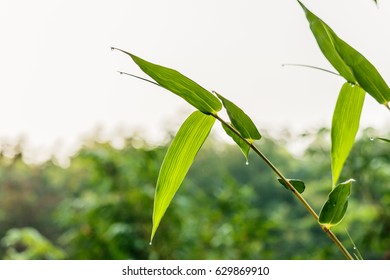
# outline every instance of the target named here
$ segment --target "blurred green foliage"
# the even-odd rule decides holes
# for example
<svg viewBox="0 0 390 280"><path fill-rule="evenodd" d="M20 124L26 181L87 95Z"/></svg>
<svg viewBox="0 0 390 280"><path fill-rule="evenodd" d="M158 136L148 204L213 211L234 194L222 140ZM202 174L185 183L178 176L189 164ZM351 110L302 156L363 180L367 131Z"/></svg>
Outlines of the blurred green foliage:
<svg viewBox="0 0 390 280"><path fill-rule="evenodd" d="M2 245L7 248L5 255L5 259L18 260L39 260L44 259L48 260L53 259L63 259L65 256L63 251L59 249L52 245L50 241L40 234L36 229L32 228L23 228L21 229L10 229L2 240Z"/></svg>
<svg viewBox="0 0 390 280"><path fill-rule="evenodd" d="M287 189L279 184L273 173L260 161L253 158L248 166L238 147L219 142L212 138L206 141L205 146L199 153L182 186L176 195L161 224L152 246L149 245L154 189L160 166L167 147L141 144L137 137L128 137L123 149L117 149L108 144L95 141L83 147L72 159L69 167L63 168L50 161L40 165L28 165L23 160L23 153L16 145L13 157L0 154L0 259L344 259L342 255ZM346 233L347 229L365 259L390 259L390 144L380 141L370 141L370 137L380 134L371 129L366 129L357 141L342 173L341 180L353 178L357 181L352 188L349 208L345 218L334 230L346 246L353 252L353 246ZM323 129L292 139L283 134L283 144L266 136L259 143L260 149L290 178L302 179L306 184L305 196L318 213L332 186L330 164L329 130ZM301 155L292 155L283 145L290 141L310 143Z"/></svg>

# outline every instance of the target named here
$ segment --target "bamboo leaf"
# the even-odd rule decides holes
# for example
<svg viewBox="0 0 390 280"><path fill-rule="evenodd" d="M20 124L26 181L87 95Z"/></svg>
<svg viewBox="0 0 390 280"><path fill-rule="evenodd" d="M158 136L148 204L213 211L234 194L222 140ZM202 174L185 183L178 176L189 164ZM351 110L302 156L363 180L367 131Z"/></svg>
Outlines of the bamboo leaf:
<svg viewBox="0 0 390 280"><path fill-rule="evenodd" d="M358 83L361 87L381 104L385 105L387 107L390 100L390 89L376 68L361 54L357 51L351 47L345 42L336 36L335 35L336 48L340 55L346 63L352 70L355 77Z"/></svg>
<svg viewBox="0 0 390 280"><path fill-rule="evenodd" d="M390 89L378 71L371 62L368 61L364 56L336 35L336 33L324 22L310 11L299 1L298 2L303 9L310 24L311 29L323 54L333 66L348 82L359 85L379 103L385 105L389 110L390 94Z"/></svg>
<svg viewBox="0 0 390 280"><path fill-rule="evenodd" d="M331 149L332 171L332 181L334 187L336 185L344 164L352 148L359 126L360 119L365 96L365 91L358 86L353 86L346 82L342 87L336 104L332 120L331 137L331 141L332 145Z"/></svg>
<svg viewBox="0 0 390 280"><path fill-rule="evenodd" d="M332 65L339 73L342 76L348 81L352 83L356 83L356 80L350 68L346 64L336 49L334 39L335 34L331 28L324 22L309 10L299 1L298 2L303 9L310 24L310 27L315 38L321 50L324 55Z"/></svg>
<svg viewBox="0 0 390 280"><path fill-rule="evenodd" d="M175 70L149 62L124 50L116 49L130 56L133 60L141 69L144 72L154 80L162 87L181 97L200 111L206 114L214 115L223 108L220 102L214 95L192 80Z"/></svg>
<svg viewBox="0 0 390 280"><path fill-rule="evenodd" d="M329 228L338 224L339 224L345 215L348 205L348 199L350 195L351 191L352 182L355 180L351 179L347 181L336 186L330 193L327 200L323 206L320 213L319 218L319 223Z"/></svg>
<svg viewBox="0 0 390 280"><path fill-rule="evenodd" d="M294 179L287 179L294 187L299 193L303 193L306 187L305 188L305 184L302 180ZM283 180L279 178L278 180L280 184L284 186L287 190L291 190L290 189L287 185Z"/></svg>
<svg viewBox="0 0 390 280"><path fill-rule="evenodd" d="M153 216L153 225L151 239L152 240L161 221L169 205L187 173L196 155L200 149L208 135L215 121L214 117L196 111L190 115L182 125L171 144L161 166L156 186Z"/></svg>
<svg viewBox="0 0 390 280"><path fill-rule="evenodd" d="M255 125L248 115L241 109L236 105L232 102L215 92L214 92L222 102L226 110L230 120L232 124L237 130L241 135L244 138L252 142L261 138L261 135L257 129Z"/></svg>
<svg viewBox="0 0 390 280"><path fill-rule="evenodd" d="M390 143L390 139L383 138L381 137L376 137L378 138L373 138L373 140L376 139L386 142Z"/></svg>
<svg viewBox="0 0 390 280"><path fill-rule="evenodd" d="M226 125L222 123L222 126L225 131L227 134L227 135L231 137L239 147L244 155L247 161L248 162L250 146L243 140L238 136Z"/></svg>

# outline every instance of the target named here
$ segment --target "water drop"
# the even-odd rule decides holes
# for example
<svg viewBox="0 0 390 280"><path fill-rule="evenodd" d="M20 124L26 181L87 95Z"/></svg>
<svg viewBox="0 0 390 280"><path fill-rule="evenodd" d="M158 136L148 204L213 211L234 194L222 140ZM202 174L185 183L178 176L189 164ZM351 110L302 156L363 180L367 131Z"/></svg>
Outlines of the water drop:
<svg viewBox="0 0 390 280"><path fill-rule="evenodd" d="M370 140L373 141L376 139L374 137L370 137Z"/></svg>
<svg viewBox="0 0 390 280"><path fill-rule="evenodd" d="M247 165L249 165L249 161L247 159L246 164Z"/></svg>
<svg viewBox="0 0 390 280"><path fill-rule="evenodd" d="M152 241L151 242L150 240L149 245L152 246Z"/></svg>

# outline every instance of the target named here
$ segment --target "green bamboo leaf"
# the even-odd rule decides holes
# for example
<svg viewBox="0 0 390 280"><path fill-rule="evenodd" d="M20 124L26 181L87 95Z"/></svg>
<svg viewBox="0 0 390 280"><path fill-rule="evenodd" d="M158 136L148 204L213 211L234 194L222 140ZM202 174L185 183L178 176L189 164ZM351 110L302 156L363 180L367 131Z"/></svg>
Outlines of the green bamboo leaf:
<svg viewBox="0 0 390 280"><path fill-rule="evenodd" d="M389 110L390 94L390 88L374 66L364 56L336 35L336 33L324 22L310 11L299 1L298 1L303 9L310 24L311 29L323 54L333 66L348 82L359 85L379 103L385 105Z"/></svg>
<svg viewBox="0 0 390 280"><path fill-rule="evenodd" d="M116 49L130 56L133 60L141 69L144 72L148 75L162 87L170 91L186 100L189 103L202 112L206 114L216 115L216 113L222 109L221 103L214 95L192 80L175 70L149 62L128 52L118 49Z"/></svg>
<svg viewBox="0 0 390 280"><path fill-rule="evenodd" d="M191 165L196 155L200 149L208 135L215 121L214 117L196 111L190 115L182 125L171 144L161 166L157 182L154 202L153 221L153 225L151 239L152 240L161 221L172 199L179 188Z"/></svg>
<svg viewBox="0 0 390 280"><path fill-rule="evenodd" d="M320 213L319 218L319 223L329 228L338 224L339 224L345 215L348 205L348 199L350 195L351 191L352 182L355 180L351 179L347 181L342 183L341 183L334 188L330 193L327 200L323 206Z"/></svg>
<svg viewBox="0 0 390 280"><path fill-rule="evenodd" d="M248 160L249 154L250 146L243 140L237 135L226 125L222 123L222 126L223 128L227 134L227 135L231 137L239 147L244 155L248 164Z"/></svg>
<svg viewBox="0 0 390 280"><path fill-rule="evenodd" d="M351 70L348 65L344 62L342 58L336 50L335 45L334 38L335 34L331 28L324 22L309 10L299 1L298 2L306 13L306 17L310 24L310 27L315 38L321 50L324 55L332 65L339 73L342 76L348 81L352 83L356 83L357 82Z"/></svg>
<svg viewBox="0 0 390 280"><path fill-rule="evenodd" d="M294 187L299 193L303 193L306 187L305 188L305 184L302 180L296 179L287 179ZM284 186L287 190L291 190L290 189L285 182L285 181L279 178L278 180L280 184Z"/></svg>
<svg viewBox="0 0 390 280"><path fill-rule="evenodd" d="M387 107L390 100L390 89L389 87L376 68L361 54L357 51L351 47L345 42L336 36L335 35L336 48L340 55L346 63L351 69L358 83L361 87L381 104L385 105Z"/></svg>
<svg viewBox="0 0 390 280"><path fill-rule="evenodd" d="M358 86L354 86L346 82L342 87L336 104L332 120L331 137L331 141L332 145L331 149L332 171L332 181L334 187L338 180L344 164L352 148L359 126L360 119L365 96L365 91Z"/></svg>
<svg viewBox="0 0 390 280"><path fill-rule="evenodd" d="M378 138L373 138L373 140L376 139L383 141L388 142L390 143L390 139L383 138L381 137L376 137Z"/></svg>
<svg viewBox="0 0 390 280"><path fill-rule="evenodd" d="M255 125L248 115L241 109L236 105L232 102L215 92L214 92L222 102L226 110L230 120L232 124L237 130L241 135L244 138L251 142L255 140L260 140L261 136Z"/></svg>

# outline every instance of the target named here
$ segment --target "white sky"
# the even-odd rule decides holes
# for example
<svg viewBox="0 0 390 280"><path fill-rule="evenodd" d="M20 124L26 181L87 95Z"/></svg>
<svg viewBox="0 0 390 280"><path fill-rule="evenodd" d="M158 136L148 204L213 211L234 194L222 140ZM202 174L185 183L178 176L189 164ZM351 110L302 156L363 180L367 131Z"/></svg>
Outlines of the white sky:
<svg viewBox="0 0 390 280"><path fill-rule="evenodd" d="M121 128L130 134L134 130L145 130L149 136L155 138L168 127L177 127L192 109L184 101L164 90L147 83L117 74L118 70L143 75L136 65L122 53L110 51L110 45L124 49L152 62L176 69L210 90L216 90L236 103L253 118L259 129L276 130L288 127L298 131L304 128L314 128L321 125L330 126L332 113L343 79L326 73L303 68L281 67L282 63L296 63L309 64L333 70L321 53L312 35L303 12L295 0L216 0L163 0L137 0L83 1L37 0L33 1L1 0L0 5L0 101L0 142L11 141L23 136L37 154L44 149L61 151L77 142L80 137L100 126L108 134ZM371 0L333 0L323 1L305 0L304 4L331 26L338 35L362 53L374 64L385 79L390 83L390 1L381 1L379 10ZM362 117L362 126L389 127L390 113L368 95Z"/></svg>

